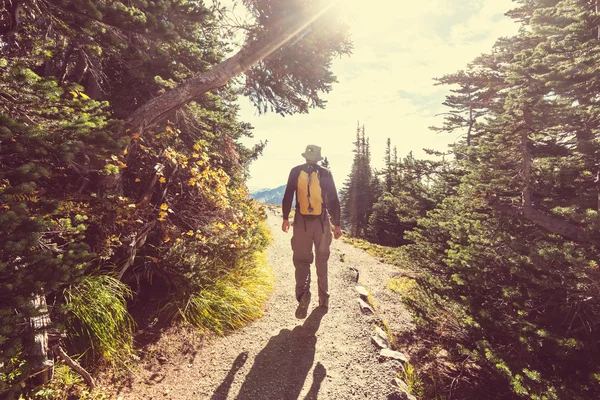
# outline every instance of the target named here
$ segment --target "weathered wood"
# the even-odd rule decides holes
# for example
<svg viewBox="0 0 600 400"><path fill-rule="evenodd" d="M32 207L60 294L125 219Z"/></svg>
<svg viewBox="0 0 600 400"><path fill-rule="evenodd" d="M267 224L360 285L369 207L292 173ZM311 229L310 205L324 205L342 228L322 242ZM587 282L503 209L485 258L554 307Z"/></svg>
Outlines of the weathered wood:
<svg viewBox="0 0 600 400"><path fill-rule="evenodd" d="M133 233L131 236L131 240L127 247L127 256L117 276L118 281L122 279L126 271L134 264L137 253L140 248L144 245L147 238L152 229L156 223L156 220L153 220L142 227L139 232Z"/></svg>
<svg viewBox="0 0 600 400"><path fill-rule="evenodd" d="M32 307L35 311L35 315L29 319L29 324L32 331L32 343L28 350L28 360L36 379L36 383L43 384L52 379L54 363L48 356L48 332L47 330L51 323L45 296L42 292L33 296L30 303Z"/></svg>
<svg viewBox="0 0 600 400"><path fill-rule="evenodd" d="M82 377L88 385L92 390L95 386L95 382L92 376L82 367L74 360L70 358L62 348L58 345L53 347L53 352L58 356L63 359L65 363Z"/></svg>

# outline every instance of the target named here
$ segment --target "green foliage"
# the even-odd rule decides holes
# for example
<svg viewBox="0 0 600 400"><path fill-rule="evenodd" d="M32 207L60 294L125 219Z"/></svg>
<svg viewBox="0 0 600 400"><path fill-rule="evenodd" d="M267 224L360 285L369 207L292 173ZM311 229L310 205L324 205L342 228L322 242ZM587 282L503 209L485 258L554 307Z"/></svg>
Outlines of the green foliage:
<svg viewBox="0 0 600 400"><path fill-rule="evenodd" d="M54 380L36 389L32 394L25 397L21 396L20 399L27 400L48 400L74 398L81 400L107 400L111 398L110 393L106 390L99 386L92 390L83 384L83 378L69 367L61 362L55 366L54 373Z"/></svg>
<svg viewBox="0 0 600 400"><path fill-rule="evenodd" d="M273 278L271 270L266 263L264 253L254 253L238 260L232 269L231 265L223 266L216 265L217 270L212 272L209 276L204 276L202 282L195 282L200 288L196 291L179 290L174 295L174 299L162 309L163 315L173 315L177 314L187 322L201 330L207 330L222 334L238 328L262 316L263 304L272 292Z"/></svg>
<svg viewBox="0 0 600 400"><path fill-rule="evenodd" d="M32 304L35 296L42 296L50 306L48 329L66 335L66 351L72 355L86 353L81 360L87 368L107 362L121 365L132 352L133 325L125 302L138 305L140 298L147 300L146 314L155 316L166 302L181 305L182 296L198 305L215 303L211 310L228 316L213 323L216 330L227 330L256 316L262 296L244 297L243 277L254 277L247 282L259 288L261 262L252 255L265 247L268 239L260 223L266 213L249 198L245 185L249 163L259 156L265 144L246 149L239 140L251 134L251 125L238 121L237 93L247 94L262 112L269 108L285 115L323 106L322 93L330 90L335 78L330 69L332 57L351 51L346 29L332 16L253 67L245 79L205 93L179 110L173 110L151 129L134 131L124 128L124 121L137 109L166 90L175 90L185 79L202 74L222 62L230 53L228 41L233 35L221 9L198 1L162 0L107 1L65 0L27 2L21 11L19 28L6 37L5 24L0 29L0 222L4 234L0 238L0 359L4 383L14 384L17 371L26 377L31 360L23 366L16 361L29 358L32 332L27 321L41 314ZM250 42L278 36L282 19L312 13L312 3L291 1L278 3L244 2L256 17L244 29ZM5 2L1 7L13 7L17 2ZM186 290L184 294L176 291L177 284ZM2 385L0 392L4 396L8 386ZM214 283L213 292L203 290ZM155 288L168 287L167 294Z"/></svg>
<svg viewBox="0 0 600 400"><path fill-rule="evenodd" d="M105 275L85 277L81 283L65 290L65 310L68 316L68 327L70 347L81 354L85 353L90 356L92 360L100 359L115 364L123 364L128 360L133 352L133 333L136 325L127 310L127 299L132 298L132 293L128 286L112 277Z"/></svg>
<svg viewBox="0 0 600 400"><path fill-rule="evenodd" d="M398 377L404 381L407 385L410 393L416 396L423 396L423 383L419 375L414 366L411 363L407 362L402 364L399 372L398 373Z"/></svg>
<svg viewBox="0 0 600 400"><path fill-rule="evenodd" d="M407 278L394 279L388 284L412 310L417 328L411 341L425 356L416 362L424 380L424 398L448 397L487 399L588 399L600 396L597 379L600 348L596 339L600 322L599 273L598 169L600 104L598 100L598 24L596 3L565 0L522 1L508 14L523 24L518 36L499 40L492 53L476 58L465 70L438 79L439 84L454 85L444 104L450 109L442 126L433 130L463 135L452 147L452 161L426 162L408 157L398 163L388 142L382 188L384 193L372 207L370 240L382 242L401 230L405 244L396 255L396 264L413 269ZM378 254L378 247L361 245Z"/></svg>
<svg viewBox="0 0 600 400"><path fill-rule="evenodd" d="M370 164L370 155L369 140L365 135L365 128L357 127L354 154L355 152L352 168L349 176L340 192L340 199L342 211L342 218L344 222L348 227L351 236L358 238L364 237L368 220L370 215L374 200L374 196L372 178L372 172Z"/></svg>
<svg viewBox="0 0 600 400"><path fill-rule="evenodd" d="M419 289L403 300L415 311L420 335L431 338L446 348L460 373L442 372L448 382L455 380L454 389L468 397L479 398L584 399L598 397L599 389L592 377L598 371L596 362L600 349L594 337L600 316L600 305L594 285L598 280L597 208L598 187L593 181L597 173L598 131L584 121L597 120L600 109L589 90L594 80L586 68L574 69L568 66L593 63L579 48L596 49L598 43L585 21L595 11L582 3L568 1L536 2L510 12L528 26L516 37L499 41L493 53L476 59L467 70L440 79L440 83L459 85L446 101L451 111L441 131L465 132L465 139L454 145L456 160L453 166L459 185L452 191L446 185L438 188L436 207L418 222L418 227L405 236L414 243L403 248L403 256L418 272ZM491 394L485 387L493 383L497 391Z"/></svg>

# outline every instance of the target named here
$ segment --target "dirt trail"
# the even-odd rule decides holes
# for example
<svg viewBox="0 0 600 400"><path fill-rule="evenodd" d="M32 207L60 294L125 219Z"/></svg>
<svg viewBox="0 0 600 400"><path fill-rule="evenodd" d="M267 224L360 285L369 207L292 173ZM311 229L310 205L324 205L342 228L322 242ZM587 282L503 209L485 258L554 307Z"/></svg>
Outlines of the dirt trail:
<svg viewBox="0 0 600 400"><path fill-rule="evenodd" d="M408 329L410 316L397 301L391 302L385 284L394 267L382 263L360 250L339 240L332 243L329 270L331 298L329 312L324 314L317 306L316 284L313 264L313 297L306 320L297 320L294 316L296 305L294 294L294 272L290 245L291 233L283 233L280 228L281 219L271 213L267 222L273 233L274 242L268 250L268 261L273 268L276 280L274 292L267 305L264 317L240 331L203 345L193 357L170 357L158 370L154 368L142 369L131 386L120 393L121 399L208 399L212 400L233 399L248 400L337 399L380 399L393 398L394 388L390 383L398 368L397 361L378 362L378 351L370 341L375 317L362 315L357 303L358 295L355 290L355 274L350 267L360 270L360 283L370 289L377 303L395 329Z"/></svg>

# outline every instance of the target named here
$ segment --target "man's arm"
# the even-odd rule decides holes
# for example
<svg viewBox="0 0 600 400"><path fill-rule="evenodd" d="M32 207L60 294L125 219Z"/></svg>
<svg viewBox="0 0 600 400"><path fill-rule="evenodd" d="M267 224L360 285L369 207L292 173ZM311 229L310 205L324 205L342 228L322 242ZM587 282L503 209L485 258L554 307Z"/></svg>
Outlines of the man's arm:
<svg viewBox="0 0 600 400"><path fill-rule="evenodd" d="M289 175L287 184L282 203L282 211L284 220L288 220L291 209L293 197L296 190L297 182L297 177L295 177L295 169L292 169Z"/></svg>
<svg viewBox="0 0 600 400"><path fill-rule="evenodd" d="M330 215L332 224L337 227L341 225L341 210L340 203L334 181L332 174L329 171L329 179L327 180L326 191L327 209Z"/></svg>

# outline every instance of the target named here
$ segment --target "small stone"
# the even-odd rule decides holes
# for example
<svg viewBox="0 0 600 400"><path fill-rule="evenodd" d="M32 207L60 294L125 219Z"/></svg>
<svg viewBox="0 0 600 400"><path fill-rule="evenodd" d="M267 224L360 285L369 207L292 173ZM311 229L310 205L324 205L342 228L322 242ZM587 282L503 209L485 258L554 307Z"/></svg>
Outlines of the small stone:
<svg viewBox="0 0 600 400"><path fill-rule="evenodd" d="M358 299L359 304L362 312L366 314L374 314L374 311L372 307L362 299Z"/></svg>
<svg viewBox="0 0 600 400"><path fill-rule="evenodd" d="M400 389L407 392L409 391L409 388L407 384L401 379L396 377L396 378L393 379L392 384L396 386Z"/></svg>
<svg viewBox="0 0 600 400"><path fill-rule="evenodd" d="M379 327L375 327L375 334L379 336L383 339L389 342L389 339L386 332L382 329Z"/></svg>
<svg viewBox="0 0 600 400"><path fill-rule="evenodd" d="M388 345L387 341L383 340L382 338L377 335L372 335L371 338L372 342L377 346L382 349L387 349Z"/></svg>
<svg viewBox="0 0 600 400"><path fill-rule="evenodd" d="M361 297L366 298L369 294L368 290L365 287L361 286L356 286L355 288L357 292L358 292Z"/></svg>
<svg viewBox="0 0 600 400"><path fill-rule="evenodd" d="M383 359L383 360L388 359L393 359L404 363L408 362L407 356L400 352L392 350L388 348L383 348L380 352L380 360Z"/></svg>

